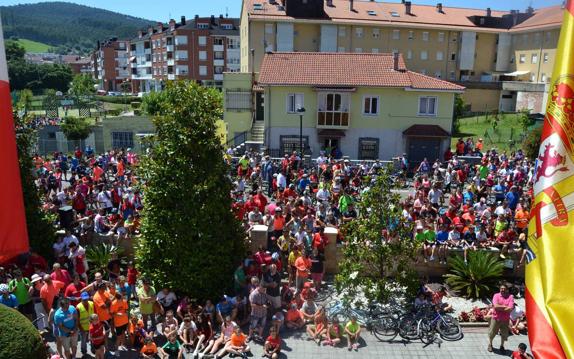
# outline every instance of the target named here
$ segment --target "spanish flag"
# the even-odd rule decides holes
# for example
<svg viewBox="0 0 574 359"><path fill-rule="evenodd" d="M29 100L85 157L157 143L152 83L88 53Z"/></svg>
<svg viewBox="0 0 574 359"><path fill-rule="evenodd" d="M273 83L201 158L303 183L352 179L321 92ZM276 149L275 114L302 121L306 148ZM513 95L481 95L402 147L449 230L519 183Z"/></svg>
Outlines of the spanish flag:
<svg viewBox="0 0 574 359"><path fill-rule="evenodd" d="M568 0L566 4L559 43L556 53L556 62L551 84L538 158L533 179L534 191L534 198L529 225L526 276L526 307L531 347L535 357L541 359L574 358L574 287L572 283L574 279L574 0Z"/></svg>
<svg viewBox="0 0 574 359"><path fill-rule="evenodd" d="M10 91L8 79L7 65L2 32L2 26L0 21L0 263L17 255L28 251L28 239L22 192L13 118Z"/></svg>

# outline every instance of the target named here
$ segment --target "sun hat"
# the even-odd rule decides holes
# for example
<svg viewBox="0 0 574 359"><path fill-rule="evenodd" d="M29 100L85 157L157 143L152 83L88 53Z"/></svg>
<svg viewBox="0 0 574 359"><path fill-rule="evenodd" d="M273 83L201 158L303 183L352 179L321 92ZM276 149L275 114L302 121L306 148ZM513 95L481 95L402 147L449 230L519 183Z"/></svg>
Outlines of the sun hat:
<svg viewBox="0 0 574 359"><path fill-rule="evenodd" d="M31 283L34 283L39 281L43 279L37 274L33 274L31 277Z"/></svg>

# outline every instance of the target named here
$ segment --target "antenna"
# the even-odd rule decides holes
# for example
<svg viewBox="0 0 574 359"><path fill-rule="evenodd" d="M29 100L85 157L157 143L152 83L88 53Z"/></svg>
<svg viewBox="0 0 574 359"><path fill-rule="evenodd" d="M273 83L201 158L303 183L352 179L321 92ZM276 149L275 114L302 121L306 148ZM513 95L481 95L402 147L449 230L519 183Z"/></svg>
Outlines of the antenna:
<svg viewBox="0 0 574 359"><path fill-rule="evenodd" d="M228 7L226 7L226 19L228 16Z"/></svg>

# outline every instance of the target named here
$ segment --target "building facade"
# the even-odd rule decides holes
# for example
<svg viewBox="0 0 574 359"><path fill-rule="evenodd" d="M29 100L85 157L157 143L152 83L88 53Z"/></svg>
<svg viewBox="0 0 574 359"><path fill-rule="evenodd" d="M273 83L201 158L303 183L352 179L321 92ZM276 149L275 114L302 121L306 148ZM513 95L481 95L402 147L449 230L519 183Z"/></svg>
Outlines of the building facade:
<svg viewBox="0 0 574 359"><path fill-rule="evenodd" d="M129 41L116 38L112 38L104 41L98 42L96 50L92 56L94 61L93 74L97 82L99 89L105 91L120 91L121 85L124 81L129 81L131 76L129 66Z"/></svg>
<svg viewBox="0 0 574 359"><path fill-rule="evenodd" d="M439 3L434 6L418 5L406 0L401 3L387 3L375 1L341 0L244 0L241 15L241 72L258 72L266 52L306 52L401 53L409 69L440 79L459 82L470 90L463 96L473 111L497 110L513 111L526 106L536 112L543 110L539 102L550 79L562 18L561 6L505 12L501 11L446 7ZM504 82L523 82L522 86L504 86Z"/></svg>
<svg viewBox="0 0 574 359"><path fill-rule="evenodd" d="M265 101L264 111L265 147L280 154L301 150L301 142L305 153L316 155L321 151L340 151L343 155L358 159L388 159L406 152L413 163L419 162L425 157L432 161L441 157L450 143L454 98L455 94L464 92L463 86L407 70L401 54L312 53L267 53L262 61L258 85L263 88Z"/></svg>

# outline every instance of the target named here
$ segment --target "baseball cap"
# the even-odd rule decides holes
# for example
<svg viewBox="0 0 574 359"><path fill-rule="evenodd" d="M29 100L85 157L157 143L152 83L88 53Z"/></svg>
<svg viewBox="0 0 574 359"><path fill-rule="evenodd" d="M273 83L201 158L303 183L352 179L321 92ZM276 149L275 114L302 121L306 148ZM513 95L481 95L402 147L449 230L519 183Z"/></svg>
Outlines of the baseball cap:
<svg viewBox="0 0 574 359"><path fill-rule="evenodd" d="M0 284L0 292L8 292L8 285L6 284Z"/></svg>
<svg viewBox="0 0 574 359"><path fill-rule="evenodd" d="M89 300L90 298L89 294L86 292L82 292L81 295L81 299L84 300Z"/></svg>

